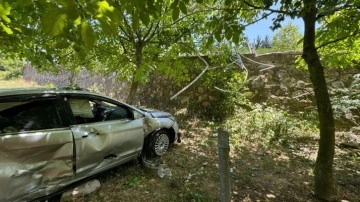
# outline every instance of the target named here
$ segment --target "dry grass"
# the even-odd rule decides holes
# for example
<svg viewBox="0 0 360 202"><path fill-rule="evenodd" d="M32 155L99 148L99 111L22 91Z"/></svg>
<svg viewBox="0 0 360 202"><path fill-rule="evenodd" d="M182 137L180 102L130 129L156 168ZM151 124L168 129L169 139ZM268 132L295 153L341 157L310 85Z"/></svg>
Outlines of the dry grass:
<svg viewBox="0 0 360 202"><path fill-rule="evenodd" d="M22 88L35 87L39 86L34 82L28 82L24 80L21 78L16 79L12 80L5 80L0 78L0 89L3 88Z"/></svg>

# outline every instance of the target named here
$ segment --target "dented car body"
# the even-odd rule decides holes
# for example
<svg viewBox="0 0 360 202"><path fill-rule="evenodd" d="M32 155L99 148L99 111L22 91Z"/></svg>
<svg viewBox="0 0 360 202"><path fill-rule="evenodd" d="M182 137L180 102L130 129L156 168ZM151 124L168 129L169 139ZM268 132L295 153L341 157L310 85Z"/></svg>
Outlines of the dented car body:
<svg viewBox="0 0 360 202"><path fill-rule="evenodd" d="M170 144L179 139L178 126L173 116L166 112L142 110L110 98L86 91L50 89L5 89L0 91L0 201L28 201L46 199L77 182L141 156L150 157L166 153Z"/></svg>

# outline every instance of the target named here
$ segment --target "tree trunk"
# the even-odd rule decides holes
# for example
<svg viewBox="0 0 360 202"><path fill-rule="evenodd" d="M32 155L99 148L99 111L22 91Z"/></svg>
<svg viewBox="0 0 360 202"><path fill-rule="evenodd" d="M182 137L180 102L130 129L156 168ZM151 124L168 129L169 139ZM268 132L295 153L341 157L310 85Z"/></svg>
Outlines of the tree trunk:
<svg viewBox="0 0 360 202"><path fill-rule="evenodd" d="M136 79L136 72L141 68L142 62L142 53L144 45L142 41L137 41L139 42L134 42L135 54L135 60L136 68L133 72L133 74L130 88L128 96L126 100L127 103L132 104L133 104L139 84L140 84L137 77Z"/></svg>
<svg viewBox="0 0 360 202"><path fill-rule="evenodd" d="M305 29L304 31L303 58L308 65L308 69L310 74L310 78L314 89L317 108L320 126L320 131L319 148L314 170L315 182L315 197L324 200L330 200L334 193L333 170L333 164L335 149L335 130L333 112L329 96L326 82L324 74L324 68L321 63L315 44L315 28L317 9L314 1L303 0L306 10L303 17Z"/></svg>
<svg viewBox="0 0 360 202"><path fill-rule="evenodd" d="M132 80L131 83L131 84L128 96L126 100L127 103L130 104L134 104L133 101L134 103L134 99L136 95L137 89L139 85L139 82L138 82L134 79L135 75L134 75Z"/></svg>

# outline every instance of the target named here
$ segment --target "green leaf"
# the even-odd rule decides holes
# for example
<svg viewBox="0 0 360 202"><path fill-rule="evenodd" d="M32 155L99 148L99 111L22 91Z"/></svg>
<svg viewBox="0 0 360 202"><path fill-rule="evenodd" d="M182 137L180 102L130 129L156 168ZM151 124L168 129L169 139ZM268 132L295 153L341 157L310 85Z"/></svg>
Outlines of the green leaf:
<svg viewBox="0 0 360 202"><path fill-rule="evenodd" d="M221 29L216 29L218 30L215 30L214 34L215 38L218 42L220 42L222 38L221 35Z"/></svg>
<svg viewBox="0 0 360 202"><path fill-rule="evenodd" d="M6 23L10 23L11 22L10 18L6 17L9 15L10 15L11 10L11 6L6 2L3 4L0 3L0 16Z"/></svg>
<svg viewBox="0 0 360 202"><path fill-rule="evenodd" d="M179 0L175 0L170 6L170 9L174 9L178 6L179 2Z"/></svg>
<svg viewBox="0 0 360 202"><path fill-rule="evenodd" d="M230 40L233 34L233 33L231 29L231 28L226 26L225 29L225 38L228 40Z"/></svg>
<svg viewBox="0 0 360 202"><path fill-rule="evenodd" d="M52 36L54 36L58 35L62 33L67 22L67 14L65 13L60 9L52 9L43 17L42 26L45 32Z"/></svg>
<svg viewBox="0 0 360 202"><path fill-rule="evenodd" d="M150 19L148 13L142 12L140 12L140 18L142 22L146 25L148 25L150 21Z"/></svg>
<svg viewBox="0 0 360 202"><path fill-rule="evenodd" d="M73 25L80 25L81 23L81 16L80 16L76 19L75 19L73 23L75 24Z"/></svg>
<svg viewBox="0 0 360 202"><path fill-rule="evenodd" d="M70 46L70 43L69 42L65 40L61 40L60 42L56 43L56 48L61 49L62 49L66 48Z"/></svg>
<svg viewBox="0 0 360 202"><path fill-rule="evenodd" d="M240 39L240 34L236 32L233 32L233 34L232 38L234 43L237 44L239 43Z"/></svg>
<svg viewBox="0 0 360 202"><path fill-rule="evenodd" d="M105 34L110 36L113 35L117 34L117 27L112 24L113 21L109 21L105 18L99 18L100 26L102 30L104 33Z"/></svg>
<svg viewBox="0 0 360 202"><path fill-rule="evenodd" d="M12 32L11 28L8 27L1 22L0 21L0 25L6 33L10 35L13 34L13 30Z"/></svg>
<svg viewBox="0 0 360 202"><path fill-rule="evenodd" d="M176 7L173 9L172 18L174 21L178 19L179 17L180 11L178 7Z"/></svg>
<svg viewBox="0 0 360 202"><path fill-rule="evenodd" d="M137 30L139 26L139 17L138 13L134 13L132 16L132 28L135 30Z"/></svg>
<svg viewBox="0 0 360 202"><path fill-rule="evenodd" d="M88 22L82 22L81 25L81 35L82 41L86 50L90 50L93 46L95 42L94 32L92 28L89 24Z"/></svg>
<svg viewBox="0 0 360 202"><path fill-rule="evenodd" d="M98 11L98 12L103 14L104 13L108 12L109 10L110 12L114 11L115 8L112 6L111 7L107 1L100 1L96 4L99 6Z"/></svg>
<svg viewBox="0 0 360 202"><path fill-rule="evenodd" d="M179 7L182 13L186 15L187 13L187 8L184 2L182 1L180 2L179 3Z"/></svg>
<svg viewBox="0 0 360 202"><path fill-rule="evenodd" d="M213 44L214 40L213 36L210 36L207 41L206 46L207 47L209 47Z"/></svg>

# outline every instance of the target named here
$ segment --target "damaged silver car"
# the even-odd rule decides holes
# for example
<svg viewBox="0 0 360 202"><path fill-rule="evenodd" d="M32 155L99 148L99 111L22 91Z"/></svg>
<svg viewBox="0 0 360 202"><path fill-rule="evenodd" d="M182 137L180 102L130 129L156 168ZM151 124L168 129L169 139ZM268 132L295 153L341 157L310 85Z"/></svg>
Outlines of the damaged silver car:
<svg viewBox="0 0 360 202"><path fill-rule="evenodd" d="M166 112L151 110L142 110L132 106L104 96L86 91L80 90L48 89L2 89L0 95L0 201L37 201L46 200L58 197L66 188L82 180L131 160L141 157L150 158L165 154L172 143L180 140L177 123L172 115Z"/></svg>

